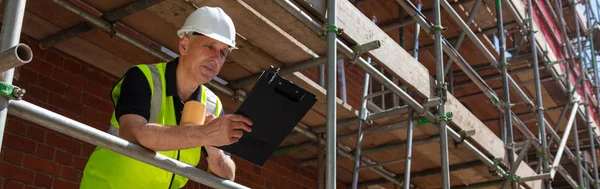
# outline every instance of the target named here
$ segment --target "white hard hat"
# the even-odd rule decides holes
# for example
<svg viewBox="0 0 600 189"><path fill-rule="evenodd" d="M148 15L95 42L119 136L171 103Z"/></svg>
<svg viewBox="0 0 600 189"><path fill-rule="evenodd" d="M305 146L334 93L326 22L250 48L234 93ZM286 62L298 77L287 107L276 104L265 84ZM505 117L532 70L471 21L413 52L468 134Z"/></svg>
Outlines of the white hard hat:
<svg viewBox="0 0 600 189"><path fill-rule="evenodd" d="M181 29L176 32L180 38L184 35L189 32L195 32L199 33L216 40L224 43L230 46L230 48L235 48L235 40L236 34L234 25L231 18L220 8L216 7L201 7L196 10L190 15L189 15Z"/></svg>

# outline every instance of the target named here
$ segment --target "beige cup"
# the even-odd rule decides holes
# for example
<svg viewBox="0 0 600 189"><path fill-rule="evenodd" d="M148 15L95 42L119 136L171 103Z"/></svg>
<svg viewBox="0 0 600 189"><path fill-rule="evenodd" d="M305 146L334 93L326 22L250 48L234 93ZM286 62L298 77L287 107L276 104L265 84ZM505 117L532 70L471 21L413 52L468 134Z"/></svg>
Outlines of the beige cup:
<svg viewBox="0 0 600 189"><path fill-rule="evenodd" d="M180 123L183 125L186 124L203 125L205 121L206 111L206 105L200 102L191 100L185 103Z"/></svg>

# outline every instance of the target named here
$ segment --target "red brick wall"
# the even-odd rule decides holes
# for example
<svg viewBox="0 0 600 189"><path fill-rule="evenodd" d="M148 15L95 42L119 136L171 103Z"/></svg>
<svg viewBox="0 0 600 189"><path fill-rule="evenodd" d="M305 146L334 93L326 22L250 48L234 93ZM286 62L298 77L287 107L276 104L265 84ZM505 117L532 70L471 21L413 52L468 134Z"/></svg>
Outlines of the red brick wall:
<svg viewBox="0 0 600 189"><path fill-rule="evenodd" d="M32 62L15 70L14 84L27 90L25 100L101 130L106 130L112 111L112 105L110 101L109 94L111 88L118 78L55 49L45 51L38 48L37 41L24 36L22 40L34 50L34 58ZM13 116L9 116L0 156L0 188L10 189L54 188L68 189L77 188L84 168L88 158L93 150L94 146L50 130ZM252 188L316 188L316 176L314 168L302 168L298 166L298 161L286 156L278 156L270 159L262 169L243 160L235 159L237 165L236 182ZM186 188L205 188L196 183L189 182ZM206 168L206 162L202 163Z"/></svg>
<svg viewBox="0 0 600 189"><path fill-rule="evenodd" d="M348 104L355 108L360 108L360 104L361 102L364 84L364 71L359 67L354 65L350 65L347 61L344 61L345 66L346 82L346 93ZM316 82L318 85L318 67L306 70L300 72L304 74L304 75ZM337 97L341 98L341 95L339 87L339 80L338 83ZM327 80L327 78L324 79Z"/></svg>

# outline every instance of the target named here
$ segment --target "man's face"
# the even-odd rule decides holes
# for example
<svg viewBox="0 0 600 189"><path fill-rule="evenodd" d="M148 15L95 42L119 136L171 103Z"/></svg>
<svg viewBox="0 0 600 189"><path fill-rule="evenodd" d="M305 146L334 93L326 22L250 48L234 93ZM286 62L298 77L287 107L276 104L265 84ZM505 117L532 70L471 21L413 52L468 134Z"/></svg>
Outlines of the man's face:
<svg viewBox="0 0 600 189"><path fill-rule="evenodd" d="M187 35L182 37L179 43L179 48L181 56L181 60L180 65L194 78L192 78L195 82L203 84L208 82L214 78L220 71L225 61L226 57L229 52L229 46L224 43L202 35Z"/></svg>

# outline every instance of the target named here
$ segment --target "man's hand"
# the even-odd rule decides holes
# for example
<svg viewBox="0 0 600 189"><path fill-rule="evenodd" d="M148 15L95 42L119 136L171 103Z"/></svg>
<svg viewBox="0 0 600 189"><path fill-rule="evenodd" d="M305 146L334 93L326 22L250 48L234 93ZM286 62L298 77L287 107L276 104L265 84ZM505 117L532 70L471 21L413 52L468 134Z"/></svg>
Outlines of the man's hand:
<svg viewBox="0 0 600 189"><path fill-rule="evenodd" d="M235 171L236 167L235 164L229 155L227 155L221 150L215 147L211 146L204 146L208 154L208 161L209 169L216 175L225 179L232 180L232 182L235 178ZM205 125L215 120L215 116L211 114L205 118Z"/></svg>
<svg viewBox="0 0 600 189"><path fill-rule="evenodd" d="M239 115L231 114L227 114L215 119L213 115L206 116L206 120L204 125L200 127L201 131L204 135L202 140L205 140L208 145L217 146L222 146L231 144L237 142L241 138L243 134L243 130L247 132L251 132L252 131L251 127L252 123L247 117Z"/></svg>

